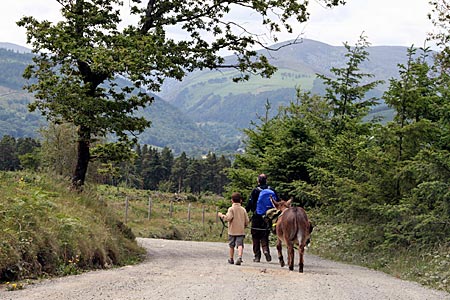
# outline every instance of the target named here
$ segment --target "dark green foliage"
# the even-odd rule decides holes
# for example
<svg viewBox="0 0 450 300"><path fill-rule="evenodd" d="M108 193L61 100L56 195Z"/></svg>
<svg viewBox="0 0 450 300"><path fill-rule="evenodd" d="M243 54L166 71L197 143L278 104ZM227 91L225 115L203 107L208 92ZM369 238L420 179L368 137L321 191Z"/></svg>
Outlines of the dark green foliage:
<svg viewBox="0 0 450 300"><path fill-rule="evenodd" d="M333 79L322 74L318 74L318 78L322 79L326 87L326 92L325 97L329 102L332 109L333 116L332 120L335 134L345 129L345 124L347 119L355 119L358 121L368 114L371 108L377 104L377 99L373 98L366 98L367 92L373 89L383 82L379 80L370 82L366 80L375 76L372 74L361 72L360 65L367 59L369 54L366 49L369 45L365 36L361 35L359 40L353 48L345 42L344 46L347 50L345 67L339 68L334 67L329 71L334 75Z"/></svg>
<svg viewBox="0 0 450 300"><path fill-rule="evenodd" d="M313 146L317 141L317 132L314 122L320 123L322 119L313 120L308 117L308 110L314 110L319 114L328 114L323 109L318 97L311 97L309 93L298 93L298 104L291 103L289 107L281 108L277 116L271 119L268 118L269 112L267 112L265 117L261 117L261 125L254 125L254 129L248 129L244 131L248 137L246 141L246 152L237 156L232 168L227 171L233 183L227 190L237 189L242 191L243 187L237 182L242 181L246 186L244 194L249 195L258 173L267 173L270 185L277 187L277 191L281 197L285 198L293 194L298 182L310 182L310 175L308 171L308 162L316 154ZM266 110L270 109L269 103Z"/></svg>
<svg viewBox="0 0 450 300"><path fill-rule="evenodd" d="M0 141L0 170L5 171L14 171L19 170L25 168L36 169L39 164L38 160L39 160L38 153L41 146L38 141L30 138L22 138L16 139L13 137L8 135L4 135Z"/></svg>
<svg viewBox="0 0 450 300"><path fill-rule="evenodd" d="M158 149L145 145L138 144L135 148L134 154L129 162L116 162L108 161L104 173L108 176L96 178L97 182L106 183L116 185L120 184L146 190L157 190L167 192L181 193L190 192L196 194L200 194L206 192L210 192L216 194L221 194L224 192L223 187L229 182L224 170L232 165L230 160L222 155L218 159L214 153L209 153L205 157L199 158L188 158L184 151L180 156L175 157L169 148Z"/></svg>

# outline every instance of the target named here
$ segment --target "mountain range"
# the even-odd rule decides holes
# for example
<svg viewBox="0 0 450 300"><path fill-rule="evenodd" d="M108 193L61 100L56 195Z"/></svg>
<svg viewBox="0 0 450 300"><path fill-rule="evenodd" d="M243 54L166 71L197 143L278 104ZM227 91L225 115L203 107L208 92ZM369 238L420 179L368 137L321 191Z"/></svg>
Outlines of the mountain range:
<svg viewBox="0 0 450 300"><path fill-rule="evenodd" d="M184 151L189 155L200 155L210 151L217 153L232 153L241 146L242 129L249 127L252 121L258 122L258 115L265 115L265 105L268 101L272 107L270 114L275 114L279 105L285 105L296 98L296 86L319 94L323 92L323 85L316 78L316 74L324 74L330 76L330 67L345 67L345 56L347 52L344 46L333 46L313 40L305 39L298 43L276 44L272 48L282 47L277 51L260 50L278 70L270 79L257 77L253 77L246 83L233 83L232 78L238 75L237 71L230 70L218 71L197 71L189 74L181 81L167 80L152 105L139 112L152 121L152 126L139 136L139 143L161 147L168 146L176 155ZM31 96L21 89L25 82L21 75L26 65L30 64L32 56L29 49L9 43L0 43L0 137L7 134L17 137L38 137L38 128L45 125L45 120L37 113L28 113L27 104L34 100ZM363 62L360 66L362 72L374 74L373 80L383 80L386 82L371 93L379 97L387 87L389 79L398 77L398 64L406 62L407 47L397 46L375 46L367 48L370 60ZM382 103L373 110L380 114L391 115L387 107Z"/></svg>

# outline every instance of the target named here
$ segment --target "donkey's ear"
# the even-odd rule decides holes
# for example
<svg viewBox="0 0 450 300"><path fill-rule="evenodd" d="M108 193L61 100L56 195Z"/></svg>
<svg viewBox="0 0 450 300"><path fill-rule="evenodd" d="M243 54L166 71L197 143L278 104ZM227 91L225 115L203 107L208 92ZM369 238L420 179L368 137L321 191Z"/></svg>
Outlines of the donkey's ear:
<svg viewBox="0 0 450 300"><path fill-rule="evenodd" d="M292 201L293 201L293 198L291 198L285 203L289 206L290 206Z"/></svg>

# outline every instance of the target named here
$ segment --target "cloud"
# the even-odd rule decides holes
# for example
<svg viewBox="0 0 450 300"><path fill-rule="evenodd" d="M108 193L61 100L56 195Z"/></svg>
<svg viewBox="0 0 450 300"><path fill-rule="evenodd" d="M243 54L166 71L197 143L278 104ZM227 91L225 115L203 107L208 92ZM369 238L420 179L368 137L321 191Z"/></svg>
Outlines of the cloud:
<svg viewBox="0 0 450 300"><path fill-rule="evenodd" d="M372 45L394 45L411 46L411 44L419 45L423 45L427 32L432 31L432 23L427 19L427 14L431 9L430 5L426 1L416 0L379 0L375 1L353 0L348 2L344 6L331 9L325 9L321 7L315 2L311 2L311 20L308 22L305 36L309 38L319 40L334 45L342 45L343 42L347 41L351 44L355 42L361 33L365 33Z"/></svg>

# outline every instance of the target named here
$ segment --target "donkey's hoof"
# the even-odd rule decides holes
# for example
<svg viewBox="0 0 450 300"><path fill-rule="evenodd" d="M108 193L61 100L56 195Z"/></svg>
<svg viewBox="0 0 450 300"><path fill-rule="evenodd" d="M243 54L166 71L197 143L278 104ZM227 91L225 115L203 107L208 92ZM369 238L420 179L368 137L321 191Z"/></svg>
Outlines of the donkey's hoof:
<svg viewBox="0 0 450 300"><path fill-rule="evenodd" d="M285 266L285 264L283 256L279 256L278 258L279 260L280 266L283 267Z"/></svg>
<svg viewBox="0 0 450 300"><path fill-rule="evenodd" d="M289 266L289 270L292 271L294 270L293 266Z"/></svg>

